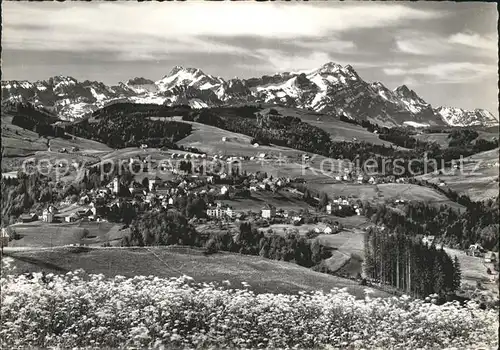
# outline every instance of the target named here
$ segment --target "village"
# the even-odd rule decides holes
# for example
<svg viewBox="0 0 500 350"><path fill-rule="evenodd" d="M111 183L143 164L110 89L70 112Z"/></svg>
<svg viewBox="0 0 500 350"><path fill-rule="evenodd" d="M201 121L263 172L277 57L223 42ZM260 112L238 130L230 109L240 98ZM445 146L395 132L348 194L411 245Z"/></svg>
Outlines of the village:
<svg viewBox="0 0 500 350"><path fill-rule="evenodd" d="M325 234L334 234L340 231L342 226L337 219L348 216L362 216L362 201L352 196L338 196L330 198L319 208L320 194L308 191L305 179L298 177L273 177L265 172L259 171L249 173L242 170L241 162L252 162L258 159L273 159L267 154L258 154L254 157L235 157L220 155L208 157L204 154L184 153L171 153L170 160L157 162L149 156L136 156L119 162L119 166L135 170L133 175L114 175L106 185L81 190L77 195L69 196L58 202L52 202L42 209L19 215L17 224L11 225L11 229L36 222L53 226L91 222L123 222L124 216L133 211L134 217L146 211L154 211L176 209L184 211L189 202L197 201L193 212L188 215L194 223L229 223L242 220L255 221L259 227L268 227L274 224L298 226L321 222L320 226L310 229L315 232ZM352 171L341 176L339 181L345 181L351 183L375 183L373 177L360 176L358 172ZM67 182L61 186L63 191L73 184ZM280 198L283 206L273 200L274 196ZM6 237L9 233L4 229L2 235ZM7 246L9 238L2 238ZM86 176L90 175L89 169L85 169ZM72 165L76 170L79 164ZM144 144L141 149L148 148Z"/></svg>

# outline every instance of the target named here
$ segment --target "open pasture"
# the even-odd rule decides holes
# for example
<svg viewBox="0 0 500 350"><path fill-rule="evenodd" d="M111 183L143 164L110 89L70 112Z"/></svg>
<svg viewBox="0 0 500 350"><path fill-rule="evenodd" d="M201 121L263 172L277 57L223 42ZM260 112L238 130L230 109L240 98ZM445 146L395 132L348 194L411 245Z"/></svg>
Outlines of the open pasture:
<svg viewBox="0 0 500 350"><path fill-rule="evenodd" d="M17 271L43 271L55 273L62 273L80 268L89 273L101 273L109 277L120 275L128 277L139 275L154 275L160 277L178 277L184 275L188 275L198 282L229 281L231 288L243 288L242 281L250 284L249 289L259 293L267 292L278 293L296 293L300 291L308 291L319 290L328 291L332 288L347 288L348 292L360 298L365 296L366 287L360 286L354 281L316 272L292 263L266 259L254 256L226 253L218 253L207 256L200 250L186 247L174 246L153 248L64 248L36 250L8 250L6 255L14 259L14 264ZM388 296L383 292L374 290L374 296Z"/></svg>
<svg viewBox="0 0 500 350"><path fill-rule="evenodd" d="M440 174L432 173L427 174L417 177L437 184L444 182L445 186L460 193L464 193L469 196L472 200L484 200L498 196L499 188L498 178L499 174L499 148L480 153L464 158L461 169L447 169Z"/></svg>
<svg viewBox="0 0 500 350"><path fill-rule="evenodd" d="M108 222L84 222L62 223L48 223L39 221L28 223L20 223L9 226L18 233L22 237L18 240L13 240L9 243L9 247L27 247L34 248L64 246L65 245L95 245L99 246L107 241L116 245L123 235L125 231L119 231L121 225Z"/></svg>

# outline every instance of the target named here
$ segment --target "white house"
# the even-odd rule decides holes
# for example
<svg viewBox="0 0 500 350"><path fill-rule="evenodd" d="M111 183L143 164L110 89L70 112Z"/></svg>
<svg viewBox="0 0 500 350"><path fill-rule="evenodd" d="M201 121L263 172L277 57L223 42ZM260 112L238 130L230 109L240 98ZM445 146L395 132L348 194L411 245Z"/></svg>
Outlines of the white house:
<svg viewBox="0 0 500 350"><path fill-rule="evenodd" d="M79 217L78 216L76 213L73 213L69 215L64 217L65 222L73 222L77 221Z"/></svg>
<svg viewBox="0 0 500 350"><path fill-rule="evenodd" d="M332 213L332 209L333 207L332 203L328 203L326 206L326 210L327 214L331 214Z"/></svg>
<svg viewBox="0 0 500 350"><path fill-rule="evenodd" d="M0 242L0 246L3 247L8 246L8 245L10 238L10 237L8 233L6 228L2 228L1 231Z"/></svg>
<svg viewBox="0 0 500 350"><path fill-rule="evenodd" d="M224 195L228 192L229 188L225 186L222 186L221 190L220 191L221 194Z"/></svg>
<svg viewBox="0 0 500 350"><path fill-rule="evenodd" d="M55 206L51 205L49 207L43 210L42 217L42 221L52 223L54 220L54 215L58 213L58 209Z"/></svg>
<svg viewBox="0 0 500 350"><path fill-rule="evenodd" d="M376 180L373 176L369 178L368 182L373 185L376 184L377 184L377 181Z"/></svg>
<svg viewBox="0 0 500 350"><path fill-rule="evenodd" d="M491 252L487 252L485 255L484 260L485 263L492 263L497 261L497 257L496 257L495 253Z"/></svg>
<svg viewBox="0 0 500 350"><path fill-rule="evenodd" d="M435 236L431 235L427 236L424 236L422 239L422 243L430 245L434 242L435 238Z"/></svg>
<svg viewBox="0 0 500 350"><path fill-rule="evenodd" d="M362 175L358 175L357 180L358 184L364 183L363 182L363 176Z"/></svg>
<svg viewBox="0 0 500 350"><path fill-rule="evenodd" d="M483 252L484 250L481 245L477 244L472 244L474 245L470 245L469 250L468 249L467 255L476 256L483 256Z"/></svg>
<svg viewBox="0 0 500 350"><path fill-rule="evenodd" d="M261 214L262 218L271 219L269 218L274 218L276 215L276 207L270 204L266 204L261 210Z"/></svg>
<svg viewBox="0 0 500 350"><path fill-rule="evenodd" d="M149 191L153 191L162 181L157 175L156 177L148 181L148 183Z"/></svg>
<svg viewBox="0 0 500 350"><path fill-rule="evenodd" d="M113 193L117 194L119 191L119 182L118 177L114 177L112 184L112 189Z"/></svg>
<svg viewBox="0 0 500 350"><path fill-rule="evenodd" d="M220 218L226 217L231 218L235 215L235 214L234 210L230 207L226 205L227 206L223 206L220 202L214 206L212 205L207 208L207 216L211 217Z"/></svg>

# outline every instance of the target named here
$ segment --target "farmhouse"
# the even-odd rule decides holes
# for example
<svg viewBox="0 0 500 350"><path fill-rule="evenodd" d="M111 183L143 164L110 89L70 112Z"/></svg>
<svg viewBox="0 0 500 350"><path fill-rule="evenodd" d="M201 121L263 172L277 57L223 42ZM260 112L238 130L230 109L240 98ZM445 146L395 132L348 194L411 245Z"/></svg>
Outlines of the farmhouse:
<svg viewBox="0 0 500 350"><path fill-rule="evenodd" d="M89 208L87 209L82 209L77 211L76 213L78 217L87 217L94 214L93 209ZM94 209L95 211L95 206Z"/></svg>
<svg viewBox="0 0 500 350"><path fill-rule="evenodd" d="M435 236L431 235L427 236L424 236L422 239L422 243L425 244L430 245L428 246L432 245L435 239Z"/></svg>
<svg viewBox="0 0 500 350"><path fill-rule="evenodd" d="M324 228L323 233L328 234L332 234L334 231L332 227L328 226Z"/></svg>
<svg viewBox="0 0 500 350"><path fill-rule="evenodd" d="M55 216L58 212L58 210L55 206L51 205L48 208L44 209L43 213L42 214L42 221L50 223L54 222Z"/></svg>
<svg viewBox="0 0 500 350"><path fill-rule="evenodd" d="M215 205L210 205L207 209L207 216L211 217L220 218L226 217L231 218L233 217L235 213L234 213L233 209L229 206L224 206L219 202Z"/></svg>
<svg viewBox="0 0 500 350"><path fill-rule="evenodd" d="M477 244L470 245L469 250L468 248L467 255L480 257L484 255L484 250L481 245Z"/></svg>
<svg viewBox="0 0 500 350"><path fill-rule="evenodd" d="M222 186L222 188L220 190L221 195L225 195L229 190L229 188L225 186Z"/></svg>
<svg viewBox="0 0 500 350"><path fill-rule="evenodd" d="M38 217L36 213L30 213L28 214L24 214L20 216L20 221L24 223L32 222L38 220Z"/></svg>
<svg viewBox="0 0 500 350"><path fill-rule="evenodd" d="M148 181L148 187L149 191L154 191L162 182L162 181L157 175L156 177Z"/></svg>
<svg viewBox="0 0 500 350"><path fill-rule="evenodd" d="M332 203L328 203L326 206L326 210L327 214L331 214L332 213L332 209L333 207Z"/></svg>
<svg viewBox="0 0 500 350"><path fill-rule="evenodd" d="M271 219L269 218L274 218L276 215L276 207L270 204L266 204L261 210L261 214L262 218Z"/></svg>
<svg viewBox="0 0 500 350"><path fill-rule="evenodd" d="M493 263L497 261L497 257L496 257L495 253L491 252L487 252L484 257L484 262L487 263Z"/></svg>
<svg viewBox="0 0 500 350"><path fill-rule="evenodd" d="M8 243L10 239L10 237L8 233L6 228L2 228L1 231L0 241L0 245L3 249L4 246L8 246Z"/></svg>
<svg viewBox="0 0 500 350"><path fill-rule="evenodd" d="M64 217L64 221L67 222L74 222L78 220L79 218L78 214L77 213L73 213L69 215Z"/></svg>

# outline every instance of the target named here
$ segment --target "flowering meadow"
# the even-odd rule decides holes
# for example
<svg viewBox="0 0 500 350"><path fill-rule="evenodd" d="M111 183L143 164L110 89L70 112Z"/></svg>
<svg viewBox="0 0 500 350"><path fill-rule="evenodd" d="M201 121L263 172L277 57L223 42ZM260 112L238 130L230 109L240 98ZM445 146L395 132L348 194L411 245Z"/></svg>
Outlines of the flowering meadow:
<svg viewBox="0 0 500 350"><path fill-rule="evenodd" d="M472 302L463 307L453 303L438 306L421 300L413 300L405 296L399 298L371 299L368 294L364 300L356 299L341 289L334 289L329 293L318 292L293 295L275 294L255 294L247 289L239 290L229 289L231 283L197 283L187 276L167 279L150 276L106 278L102 275L88 275L81 270L61 275L3 275L1 281L1 348L36 347L59 347L208 348L389 348L399 349L420 348L497 348L498 314L493 310L481 310Z"/></svg>

